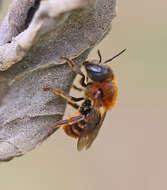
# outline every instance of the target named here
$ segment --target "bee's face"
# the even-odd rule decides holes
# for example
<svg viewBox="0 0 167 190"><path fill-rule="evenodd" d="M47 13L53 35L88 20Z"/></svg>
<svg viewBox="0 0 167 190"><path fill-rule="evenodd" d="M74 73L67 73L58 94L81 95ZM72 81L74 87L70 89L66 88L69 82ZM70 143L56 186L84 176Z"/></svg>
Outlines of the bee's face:
<svg viewBox="0 0 167 190"><path fill-rule="evenodd" d="M110 78L113 74L111 68L106 65L101 64L103 63L97 63L99 64L92 62L86 62L84 63L85 67L85 68L89 78L94 81L102 81L106 79L106 78L110 76Z"/></svg>

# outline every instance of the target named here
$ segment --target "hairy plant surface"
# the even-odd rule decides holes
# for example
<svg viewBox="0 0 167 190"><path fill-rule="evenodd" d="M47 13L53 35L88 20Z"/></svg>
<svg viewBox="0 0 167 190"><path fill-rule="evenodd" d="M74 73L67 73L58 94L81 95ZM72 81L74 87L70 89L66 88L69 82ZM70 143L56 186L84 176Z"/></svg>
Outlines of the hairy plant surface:
<svg viewBox="0 0 167 190"><path fill-rule="evenodd" d="M91 49L103 39L110 29L112 20L116 14L116 0L42 0L13 0L3 21L0 28L0 119L0 160L8 160L11 158L22 155L36 146L49 136L50 129L56 121L62 118L65 108L66 102L59 97L49 92L43 92L42 88L47 86L51 87L55 87L69 93L75 75L70 68L60 57L63 56L74 59L79 66L87 57Z"/></svg>

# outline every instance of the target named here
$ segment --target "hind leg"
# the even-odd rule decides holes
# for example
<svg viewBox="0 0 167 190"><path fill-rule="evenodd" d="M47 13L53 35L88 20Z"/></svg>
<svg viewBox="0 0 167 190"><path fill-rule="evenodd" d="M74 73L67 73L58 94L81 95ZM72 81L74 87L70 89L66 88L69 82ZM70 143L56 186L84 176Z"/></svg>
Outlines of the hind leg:
<svg viewBox="0 0 167 190"><path fill-rule="evenodd" d="M51 135L55 130L56 130L61 127L63 127L65 130L66 126L68 129L70 125L77 123L82 120L83 120L83 116L81 114L79 115L72 116L66 119L57 121L56 123L52 128L50 132Z"/></svg>
<svg viewBox="0 0 167 190"><path fill-rule="evenodd" d="M75 115L77 116L70 117L67 119L57 121L53 128L58 128L63 126L63 127L68 125L69 123L70 125L80 121L84 118L83 117L82 115Z"/></svg>

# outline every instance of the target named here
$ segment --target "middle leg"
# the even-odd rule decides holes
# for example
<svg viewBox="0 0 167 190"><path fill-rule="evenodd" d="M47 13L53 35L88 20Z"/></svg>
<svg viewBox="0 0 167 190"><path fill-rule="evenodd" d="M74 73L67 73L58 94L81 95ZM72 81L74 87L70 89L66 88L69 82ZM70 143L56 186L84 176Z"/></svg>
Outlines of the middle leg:
<svg viewBox="0 0 167 190"><path fill-rule="evenodd" d="M76 103L77 102L85 99L84 98L84 97L77 98L69 95L67 95L62 91L55 88L46 87L42 89L45 91L50 91L57 95L58 95L67 100L68 103L76 109L77 109L81 106Z"/></svg>
<svg viewBox="0 0 167 190"><path fill-rule="evenodd" d="M84 90L83 88L80 88L75 85L71 86L73 87L73 89L80 91L80 92Z"/></svg>

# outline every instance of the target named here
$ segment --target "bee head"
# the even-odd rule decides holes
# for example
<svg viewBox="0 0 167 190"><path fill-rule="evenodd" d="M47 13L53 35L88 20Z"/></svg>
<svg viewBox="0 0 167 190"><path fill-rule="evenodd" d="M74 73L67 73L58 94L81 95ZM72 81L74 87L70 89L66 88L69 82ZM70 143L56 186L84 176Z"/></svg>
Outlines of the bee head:
<svg viewBox="0 0 167 190"><path fill-rule="evenodd" d="M86 61L83 63L84 65L89 78L94 81L103 81L107 78L110 77L111 79L112 80L114 76L112 69L108 66L107 67L106 63L110 62L117 57L123 53L126 49L122 50L122 51L111 58L107 60L103 63L102 62L102 57L100 51L98 50L99 61L95 60L95 61L88 62L90 61Z"/></svg>

